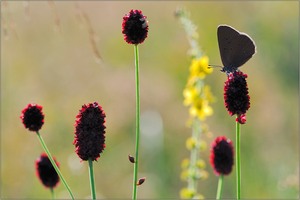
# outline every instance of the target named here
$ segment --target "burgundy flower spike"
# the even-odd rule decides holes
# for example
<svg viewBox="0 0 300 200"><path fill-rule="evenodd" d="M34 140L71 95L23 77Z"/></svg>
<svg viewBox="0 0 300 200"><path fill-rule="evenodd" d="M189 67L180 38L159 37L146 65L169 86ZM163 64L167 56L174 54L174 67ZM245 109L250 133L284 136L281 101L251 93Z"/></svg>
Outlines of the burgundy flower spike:
<svg viewBox="0 0 300 200"><path fill-rule="evenodd" d="M122 32L124 35L124 39L127 43L132 44L139 44L143 42L146 38L148 33L148 23L145 16L141 13L143 12L139 10L131 10L130 12L123 17L122 28Z"/></svg>
<svg viewBox="0 0 300 200"><path fill-rule="evenodd" d="M77 154L82 160L86 161L92 158L92 161L97 160L100 156L105 147L105 124L104 126L106 116L101 106L96 102L90 103L82 106L82 108L79 113L76 117L75 128L75 138L73 144L75 145Z"/></svg>
<svg viewBox="0 0 300 200"><path fill-rule="evenodd" d="M28 104L26 108L23 109L20 117L24 126L30 130L35 132L39 131L44 123L44 115L42 112L42 106L35 104Z"/></svg>
<svg viewBox="0 0 300 200"><path fill-rule="evenodd" d="M225 82L224 91L224 97L225 105L230 115L231 115L237 114L237 119L236 119L239 123L243 124L246 122L246 118L245 114L246 112L250 107L250 97L248 93L248 89L246 79L248 74L244 74L240 71L236 71L234 72L229 74L228 77L227 81Z"/></svg>
<svg viewBox="0 0 300 200"><path fill-rule="evenodd" d="M48 157L44 152L35 162L36 169L36 173L38 177L44 186L49 188L53 188L57 185L59 181L59 177L57 173L51 163ZM59 163L57 162L56 162L55 158L53 158L58 167L59 167Z"/></svg>
<svg viewBox="0 0 300 200"><path fill-rule="evenodd" d="M234 152L232 142L224 136L218 136L213 142L211 146L210 162L214 170L215 174L220 175L220 174L227 175L232 171L232 169L234 161Z"/></svg>

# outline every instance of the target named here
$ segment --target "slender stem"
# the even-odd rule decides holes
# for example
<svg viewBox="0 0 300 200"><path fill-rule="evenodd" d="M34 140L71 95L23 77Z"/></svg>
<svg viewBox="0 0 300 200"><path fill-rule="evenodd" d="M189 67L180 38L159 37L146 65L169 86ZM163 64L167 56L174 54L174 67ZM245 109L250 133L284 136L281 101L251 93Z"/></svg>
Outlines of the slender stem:
<svg viewBox="0 0 300 200"><path fill-rule="evenodd" d="M240 123L238 122L236 122L236 146L235 144L236 151L235 149L236 157L236 182L237 196L237 200L239 200L241 197L241 168L240 151Z"/></svg>
<svg viewBox="0 0 300 200"><path fill-rule="evenodd" d="M93 200L97 199L96 198L95 184L94 179L93 164L93 162L91 158L90 157L88 161L89 165L89 173L90 179L91 195Z"/></svg>
<svg viewBox="0 0 300 200"><path fill-rule="evenodd" d="M39 133L38 131L36 132L40 142L49 159L57 173L65 186L69 193L72 199L74 200L74 197L71 190L61 173L50 152L47 147L43 139Z"/></svg>
<svg viewBox="0 0 300 200"><path fill-rule="evenodd" d="M217 200L221 199L222 194L223 182L224 175L222 174L220 174L218 182L218 186L217 191L216 199L219 199Z"/></svg>
<svg viewBox="0 0 300 200"><path fill-rule="evenodd" d="M52 186L50 189L52 200L54 200L55 199L54 190Z"/></svg>
<svg viewBox="0 0 300 200"><path fill-rule="evenodd" d="M138 169L138 165L139 157L138 159L139 150L139 146L140 120L140 100L139 81L139 56L138 45L134 45L135 64L135 71L136 89L136 131L135 150L135 161L134 166L133 185L133 190L132 199L135 200L137 199L137 181Z"/></svg>

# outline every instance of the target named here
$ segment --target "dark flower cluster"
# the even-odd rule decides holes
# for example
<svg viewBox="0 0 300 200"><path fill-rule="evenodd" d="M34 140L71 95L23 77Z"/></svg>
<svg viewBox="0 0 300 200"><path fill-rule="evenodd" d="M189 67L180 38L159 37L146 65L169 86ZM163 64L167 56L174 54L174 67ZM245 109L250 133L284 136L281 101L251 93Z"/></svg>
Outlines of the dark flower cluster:
<svg viewBox="0 0 300 200"><path fill-rule="evenodd" d="M139 44L143 42L146 38L148 34L148 23L145 16L141 13L143 12L139 10L131 10L130 12L123 17L122 28L122 32L124 35L124 39L127 43L132 44Z"/></svg>
<svg viewBox="0 0 300 200"><path fill-rule="evenodd" d="M104 126L106 116L101 106L96 102L90 103L82 106L82 108L79 113L76 117L75 128L75 138L73 143L75 146L77 155L83 160L87 160L91 159L92 161L97 160L100 156L105 147L105 124Z"/></svg>
<svg viewBox="0 0 300 200"><path fill-rule="evenodd" d="M35 104L28 104L22 111L20 117L24 126L30 130L35 132L39 131L44 123L44 115L42 112L42 106Z"/></svg>
<svg viewBox="0 0 300 200"><path fill-rule="evenodd" d="M213 142L211 146L210 162L213 168L215 173L218 175L222 174L225 175L229 175L232 170L233 165L234 161L234 152L232 142L224 136L218 136Z"/></svg>
<svg viewBox="0 0 300 200"><path fill-rule="evenodd" d="M60 179L51 162L48 157L44 152L36 161L35 163L36 169L36 173L38 177L44 186L50 188L54 188L58 183ZM59 163L57 162L56 162L55 158L53 158L58 167L59 167Z"/></svg>
<svg viewBox="0 0 300 200"><path fill-rule="evenodd" d="M246 119L245 115L246 111L250 108L250 97L248 93L248 89L246 79L248 74L244 74L240 71L236 71L234 72L229 74L228 77L227 81L225 82L224 91L224 97L225 105L230 115L238 114L237 115L237 121L241 123L245 123Z"/></svg>

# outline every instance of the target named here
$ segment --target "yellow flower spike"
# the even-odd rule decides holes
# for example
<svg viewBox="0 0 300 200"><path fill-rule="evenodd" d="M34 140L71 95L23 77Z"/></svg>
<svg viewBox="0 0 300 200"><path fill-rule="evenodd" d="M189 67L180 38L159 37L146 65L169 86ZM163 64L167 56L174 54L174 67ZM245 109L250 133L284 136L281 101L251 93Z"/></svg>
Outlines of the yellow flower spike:
<svg viewBox="0 0 300 200"><path fill-rule="evenodd" d="M195 148L197 144L197 141L193 138L191 137L187 139L186 142L186 148L189 150L191 150Z"/></svg>
<svg viewBox="0 0 300 200"><path fill-rule="evenodd" d="M205 118L212 114L213 110L210 106L210 103L214 101L214 97L209 88L204 81L207 75L213 72L213 69L208 66L209 62L209 58L202 53L201 48L198 44L197 39L198 34L195 27L196 27L189 18L188 14L181 10L177 15L184 27L192 47L188 50L188 54L191 55L191 60L189 68L189 76L185 87L183 93L184 98L183 103L188 108L189 114L189 119L186 125L192 129L193 138L187 139L186 146L190 151L190 160L185 158L181 164L182 170L181 178L187 181L188 187L181 189L180 194L181 198L186 199L204 199L204 196L197 192L197 183L198 179L204 179L208 177L208 173L204 170L206 164L201 158L198 152L207 148L205 143L201 143L202 139L201 137L203 133L207 136L208 128L202 128ZM199 139L192 139L197 138Z"/></svg>

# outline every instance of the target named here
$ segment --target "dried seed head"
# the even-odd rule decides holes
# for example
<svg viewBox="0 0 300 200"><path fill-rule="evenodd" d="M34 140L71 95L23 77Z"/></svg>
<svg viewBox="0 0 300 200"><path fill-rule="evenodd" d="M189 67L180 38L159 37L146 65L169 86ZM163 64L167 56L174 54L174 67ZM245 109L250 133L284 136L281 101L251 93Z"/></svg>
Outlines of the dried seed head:
<svg viewBox="0 0 300 200"><path fill-rule="evenodd" d="M227 109L230 115L238 114L237 115L245 114L246 112L250 107L250 97L248 93L248 89L246 79L248 74L244 74L240 71L236 71L234 72L229 74L228 77L227 81L225 82L224 91L224 96L225 106Z"/></svg>

